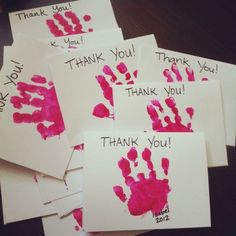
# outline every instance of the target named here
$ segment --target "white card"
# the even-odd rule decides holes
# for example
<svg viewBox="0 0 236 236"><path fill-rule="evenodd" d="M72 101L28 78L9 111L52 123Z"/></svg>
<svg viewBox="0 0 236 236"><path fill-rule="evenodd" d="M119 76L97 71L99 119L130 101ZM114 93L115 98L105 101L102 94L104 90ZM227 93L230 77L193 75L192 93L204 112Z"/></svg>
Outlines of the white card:
<svg viewBox="0 0 236 236"><path fill-rule="evenodd" d="M228 164L227 159L224 124L220 88L219 81L207 81L209 82L181 83L144 83L133 86L121 86L114 88L114 100L115 120L114 124L116 129L121 130L128 130L149 131L153 130L157 132L204 132L206 137L208 165L210 167L223 166Z"/></svg>
<svg viewBox="0 0 236 236"><path fill-rule="evenodd" d="M156 43L154 35L148 35L142 37L126 40L118 44L108 47L86 50L82 50L50 58L48 62L51 70L64 120L69 141L72 146L83 143L83 132L89 130L95 129L100 130L108 129L112 126L113 120L112 90L110 85L120 83L134 83L137 70L138 48L143 45L151 45L155 47Z"/></svg>
<svg viewBox="0 0 236 236"><path fill-rule="evenodd" d="M51 46L58 48L62 48L67 49L67 48L72 49L80 49L85 47L89 47L102 46L108 46L106 45L117 43L123 40L123 36L122 32L120 28L115 28L117 29L112 29L93 32L92 33L72 35L53 38L44 38L43 41L48 43Z"/></svg>
<svg viewBox="0 0 236 236"><path fill-rule="evenodd" d="M63 178L66 169L71 156L71 149L64 131L64 125L54 86L51 80L45 59L46 56L58 54L58 50L47 45L33 40L30 40L25 37L19 37L12 47L8 51L7 60L4 59L4 66L0 75L1 79L0 88L0 115L1 119L0 132L0 158L29 168L58 178Z"/></svg>
<svg viewBox="0 0 236 236"><path fill-rule="evenodd" d="M62 217L69 214L70 213L75 209L82 207L83 201L83 192L79 192L69 196L53 201L51 203L59 217Z"/></svg>
<svg viewBox="0 0 236 236"><path fill-rule="evenodd" d="M43 38L63 36L74 34L78 34L96 31L113 28L117 28L117 23L115 19L111 4L109 0L101 0L97 1L89 0L78 0L80 1L69 2L42 7L25 10L14 12L9 13L10 22L13 36L14 39L17 33L21 33L32 36L36 38Z"/></svg>
<svg viewBox="0 0 236 236"><path fill-rule="evenodd" d="M145 232L146 231L137 231L115 232L93 233L88 233L83 230L82 225L82 210L77 208L74 212L67 216L62 218L60 218L56 215L55 215L44 217L42 219L44 231L45 236L91 236L95 235L102 236L133 236L141 234Z"/></svg>
<svg viewBox="0 0 236 236"><path fill-rule="evenodd" d="M194 80L198 81L204 79L212 80L216 79L221 81L221 86L223 106L225 124L226 134L226 143L231 146L235 146L236 116L235 99L236 101L236 65L234 65L218 61L177 52L158 48L145 47L141 49L139 64L139 76L146 79L146 81L154 82L177 81L182 77L183 81ZM177 66L173 66L174 62ZM192 70L188 70L189 66Z"/></svg>
<svg viewBox="0 0 236 236"><path fill-rule="evenodd" d="M65 177L64 175L64 180L60 180L49 176L37 175L38 182L38 186L42 197L43 202L46 203L50 202L54 200L60 199L65 197L79 192L82 191L83 187L83 169L77 169L75 170L67 171Z"/></svg>
<svg viewBox="0 0 236 236"><path fill-rule="evenodd" d="M83 149L84 149L83 145L78 145L74 147L74 151L73 151L71 159L67 168L68 172L69 170L73 170L76 169L81 168L83 167L84 157L84 153Z"/></svg>
<svg viewBox="0 0 236 236"><path fill-rule="evenodd" d="M0 161L0 170L1 188L2 200L3 214L4 224L10 223L14 222L33 218L48 215L56 213L54 209L50 204L44 205L41 198L37 185L35 177L35 172L25 168L5 162L6 161Z"/></svg>
<svg viewBox="0 0 236 236"><path fill-rule="evenodd" d="M115 132L87 133L85 137L85 174L83 219L84 229L91 232L102 231L177 228L202 227L206 227L210 226L210 210L209 199L208 178L205 143L204 136L200 133L161 133L125 132L113 131Z"/></svg>

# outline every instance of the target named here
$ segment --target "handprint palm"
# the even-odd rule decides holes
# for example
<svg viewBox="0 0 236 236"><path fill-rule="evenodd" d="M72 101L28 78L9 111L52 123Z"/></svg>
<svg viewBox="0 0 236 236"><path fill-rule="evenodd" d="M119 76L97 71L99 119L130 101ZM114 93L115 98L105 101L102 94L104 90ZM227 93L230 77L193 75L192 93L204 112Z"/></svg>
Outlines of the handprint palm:
<svg viewBox="0 0 236 236"><path fill-rule="evenodd" d="M170 108L174 116L174 121L171 121L171 118L168 116L164 116L164 120L166 124L164 125L160 116L158 113L164 113L164 110L161 104L158 100L152 100L150 105L147 106L147 111L151 120L152 120L152 128L154 131L163 132L194 132L191 128L191 122L187 123L187 125L182 124L182 119L179 113L179 111L176 105L175 100L174 98L170 97L166 99L165 100L166 106ZM194 114L194 109L191 107L187 107L185 110L190 118L191 120Z"/></svg>
<svg viewBox="0 0 236 236"><path fill-rule="evenodd" d="M138 173L136 181L131 174L130 161L137 163L134 165L135 169L138 165L138 162L135 162L137 158L137 151L133 146L127 154L127 157L123 157L119 160L118 165L120 169L125 180L125 183L129 188L131 192L128 201L127 201L127 197L122 187L118 185L113 187L113 190L118 198L123 202L127 202L128 207L130 214L135 216L142 215L150 211L154 214L158 214L167 205L168 201L168 194L170 191L169 183L168 179L158 179L156 175L156 171L154 169L153 163L151 159L151 150L147 148L144 149L142 153L142 158L146 163L149 173L148 179L145 177L144 173ZM168 175L169 164L169 160L166 158L162 158L162 167L166 176Z"/></svg>
<svg viewBox="0 0 236 236"><path fill-rule="evenodd" d="M95 106L93 110L93 115L100 118L110 118L114 119L113 108L113 94L111 84L119 85L126 84L133 84L134 82L133 78L128 70L126 65L122 62L116 66L116 68L119 74L123 76L123 81L118 77L110 67L111 66L105 65L103 68L103 73L108 76L110 77L106 79L104 75L98 75L97 74L96 79L99 84L101 89L102 89L104 98L108 101L111 107L110 111L104 103L100 103ZM137 76L137 71L136 69L133 73L133 77L136 78Z"/></svg>
<svg viewBox="0 0 236 236"><path fill-rule="evenodd" d="M84 30L80 20L79 19L75 13L71 11L67 11L64 13L64 17L63 15L59 13L55 13L53 16L54 19L48 19L46 22L48 26L50 31L53 35L57 37L62 36L68 35L85 33L86 31ZM92 18L88 15L85 15L84 14L83 19L85 22L89 22L91 19ZM89 27L88 32L92 32L93 30L94 29L90 28ZM63 30L61 29L59 28L63 28ZM57 21L58 23L55 22Z"/></svg>
<svg viewBox="0 0 236 236"><path fill-rule="evenodd" d="M30 113L23 113L15 112L13 115L13 119L15 123L32 123L37 124L37 130L41 135L42 138L45 139L61 134L65 129L63 120L59 105L57 98L55 89L52 82L48 82L49 88L47 88L47 84L46 78L39 75L34 75L30 80L35 84L29 84L22 82L17 82L17 89L21 96L12 96L10 100L14 107L18 109L22 109L23 105L30 106L38 109ZM35 97L31 97L34 93ZM51 125L47 125L48 122Z"/></svg>

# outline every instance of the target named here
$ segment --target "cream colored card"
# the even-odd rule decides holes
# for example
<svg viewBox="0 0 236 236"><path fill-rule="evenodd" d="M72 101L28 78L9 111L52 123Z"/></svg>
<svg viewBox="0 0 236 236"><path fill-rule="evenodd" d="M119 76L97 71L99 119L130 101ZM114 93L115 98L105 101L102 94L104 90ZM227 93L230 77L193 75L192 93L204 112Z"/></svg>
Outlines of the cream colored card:
<svg viewBox="0 0 236 236"><path fill-rule="evenodd" d="M205 142L203 134L199 133L184 133L124 132L115 131L111 132L91 132L85 134L85 182L84 187L83 222L84 229L91 232L123 230L143 230L175 228L206 227L210 227L210 212L207 165Z"/></svg>
<svg viewBox="0 0 236 236"><path fill-rule="evenodd" d="M54 208L56 213L57 213L59 217L61 217L65 216L69 214L74 210L80 207L82 207L83 201L83 192L79 192L65 197L51 202L51 204Z"/></svg>
<svg viewBox="0 0 236 236"><path fill-rule="evenodd" d="M131 130L165 132L204 132L206 139L208 166L212 167L228 165L226 147L224 124L220 86L219 81L208 81L207 83L203 82L187 83L142 83L131 86L118 86L114 88L114 102L115 120L114 124L116 129L121 130Z"/></svg>
<svg viewBox="0 0 236 236"><path fill-rule="evenodd" d="M44 231L45 236L92 236L95 234L99 236L133 236L141 234L145 232L146 231L135 231L117 232L89 233L85 232L82 227L82 209L80 208L75 210L74 211L74 212L65 217L61 218L60 218L56 215L47 216L42 218L43 225Z"/></svg>
<svg viewBox="0 0 236 236"><path fill-rule="evenodd" d="M14 38L17 33L22 33L37 38L47 38L51 36L57 37L75 34L79 34L107 29L115 28L118 27L113 11L111 4L109 0L101 0L97 1L89 0L80 0L78 1L66 2L64 3L24 10L9 13L9 16L12 33Z"/></svg>
<svg viewBox="0 0 236 236"><path fill-rule="evenodd" d="M223 111L225 123L226 135L226 145L235 146L236 116L236 109L235 105L236 97L236 65L226 63L210 59L195 56L182 53L159 48L149 47L141 48L139 64L139 76L150 82L169 82L188 81L213 80L220 80L221 84L223 107Z"/></svg>
<svg viewBox="0 0 236 236"><path fill-rule="evenodd" d="M114 44L123 41L123 37L122 32L120 28L114 28L116 29L111 29L93 32L92 33L72 35L65 36L53 38L45 38L41 40L47 43L51 46L58 48L69 49L80 49L86 47L91 47L106 46L110 44Z"/></svg>
<svg viewBox="0 0 236 236"><path fill-rule="evenodd" d="M41 198L40 193L38 189L34 171L3 161L0 161L0 169L1 189L4 224L15 222L47 215L54 214L55 212L54 208L50 204L44 205Z"/></svg>
<svg viewBox="0 0 236 236"><path fill-rule="evenodd" d="M74 169L76 170L67 171L65 175L63 180L61 180L48 176L41 175L37 175L39 191L40 191L42 199L43 202L46 203L59 199L63 198L70 195L77 193L82 191L83 187L83 180L84 182L83 175L83 169Z"/></svg>
<svg viewBox="0 0 236 236"><path fill-rule="evenodd" d="M67 135L71 145L72 146L83 143L83 131L96 129L101 130L108 129L112 126L113 120L112 84L118 85L123 83L128 84L136 82L137 68L138 48L144 45L149 45L156 46L156 41L154 35L148 35L123 41L123 42L108 47L83 50L49 58L48 62L55 85L66 128Z"/></svg>
<svg viewBox="0 0 236 236"><path fill-rule="evenodd" d="M0 88L0 102L1 106L0 111L1 122L0 129L0 158L58 178L63 178L64 174L69 162L72 152L64 132L65 128L53 83L51 79L45 59L46 56L58 54L58 50L38 41L31 40L26 37L19 37L15 42L8 52L4 61L4 65L0 75L1 79Z"/></svg>

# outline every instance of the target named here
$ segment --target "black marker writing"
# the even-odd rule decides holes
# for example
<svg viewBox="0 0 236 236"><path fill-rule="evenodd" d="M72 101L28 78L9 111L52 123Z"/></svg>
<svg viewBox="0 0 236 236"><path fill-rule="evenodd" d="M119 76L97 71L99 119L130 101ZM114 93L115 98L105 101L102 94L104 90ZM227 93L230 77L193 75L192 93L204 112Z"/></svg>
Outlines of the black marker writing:
<svg viewBox="0 0 236 236"><path fill-rule="evenodd" d="M168 88L164 87L165 93L166 91L168 98L171 94L171 96L176 95L184 95L185 93L185 87L183 83L181 86L175 87L170 86L166 87Z"/></svg>
<svg viewBox="0 0 236 236"><path fill-rule="evenodd" d="M138 146L138 137L134 138L133 137L123 138L118 137L118 138L111 137L107 136L108 137L101 137L103 147L109 146L110 147L117 147L121 146L119 147L130 146Z"/></svg>
<svg viewBox="0 0 236 236"><path fill-rule="evenodd" d="M170 63L174 63L179 64L177 63L184 65L188 67L190 67L189 61L190 60L184 57L180 57L178 58L174 57L170 57L165 54L167 53L161 52L156 52L154 53L158 56L158 60L162 60L162 61L166 62L166 61Z"/></svg>
<svg viewBox="0 0 236 236"><path fill-rule="evenodd" d="M15 79L16 80L17 80L19 76L19 75L22 71L23 69L23 65L18 62L17 62L13 60L10 61L14 64L14 67L11 73L7 75L4 76L7 78L7 82L4 83L4 85L11 84L11 83L15 85L16 85Z"/></svg>
<svg viewBox="0 0 236 236"><path fill-rule="evenodd" d="M19 21L20 20L24 20L34 17L48 16L49 15L44 12L46 11L42 9L38 9L33 12L28 13L24 12L17 13L14 15L18 16Z"/></svg>
<svg viewBox="0 0 236 236"><path fill-rule="evenodd" d="M111 52L115 57L116 62L118 59L122 59L126 57L135 57L135 49L133 44L132 44L130 49L120 50L118 48L112 49L114 50L110 49Z"/></svg>
<svg viewBox="0 0 236 236"><path fill-rule="evenodd" d="M154 148L152 147L156 148L158 147L171 148L171 139L169 136L168 138L163 140L161 139L159 139L155 136L151 137L153 138L148 138L148 141L150 145L150 148Z"/></svg>
<svg viewBox="0 0 236 236"><path fill-rule="evenodd" d="M157 96L156 88L152 88L146 87L148 88L141 88L132 87L125 89L128 93L129 98L131 96Z"/></svg>
<svg viewBox="0 0 236 236"><path fill-rule="evenodd" d="M3 108L6 104L6 98L8 97L9 93L5 94L4 95L1 91L0 94L0 112L3 112Z"/></svg>
<svg viewBox="0 0 236 236"><path fill-rule="evenodd" d="M88 65L95 63L100 63L101 61L105 61L104 57L103 59L102 57L102 53L98 54L96 53L94 53L90 56L86 56L79 58L72 58L64 63L69 65L71 70L73 70L75 68L86 67Z"/></svg>

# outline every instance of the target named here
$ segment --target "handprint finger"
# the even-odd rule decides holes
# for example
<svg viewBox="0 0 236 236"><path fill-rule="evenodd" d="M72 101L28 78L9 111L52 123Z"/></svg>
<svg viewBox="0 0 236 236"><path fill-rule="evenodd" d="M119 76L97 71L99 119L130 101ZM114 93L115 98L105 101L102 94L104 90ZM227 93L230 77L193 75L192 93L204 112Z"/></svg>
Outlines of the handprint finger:
<svg viewBox="0 0 236 236"><path fill-rule="evenodd" d="M72 21L73 24L75 25L72 32L71 33L72 35L72 33L74 34L85 33L82 29L82 24L81 24L79 19L76 14L71 11L67 11L66 13L65 11L65 16ZM69 33L70 35L70 32L68 32Z"/></svg>
<svg viewBox="0 0 236 236"><path fill-rule="evenodd" d="M149 173L149 178L154 178L155 180L156 176L156 172L153 167L153 164L151 160L151 153L150 149L146 148L145 148L142 153L142 157L144 161L145 161L150 172Z"/></svg>
<svg viewBox="0 0 236 236"><path fill-rule="evenodd" d="M68 20L59 13L56 13L53 15L56 20L57 20L60 25L61 26L62 26L64 30L67 34L68 35L74 34L74 30L72 25L69 24Z"/></svg>
<svg viewBox="0 0 236 236"><path fill-rule="evenodd" d="M179 81L179 82L183 80L178 68L176 64L174 62L171 67L172 70L176 76L177 81Z"/></svg>

